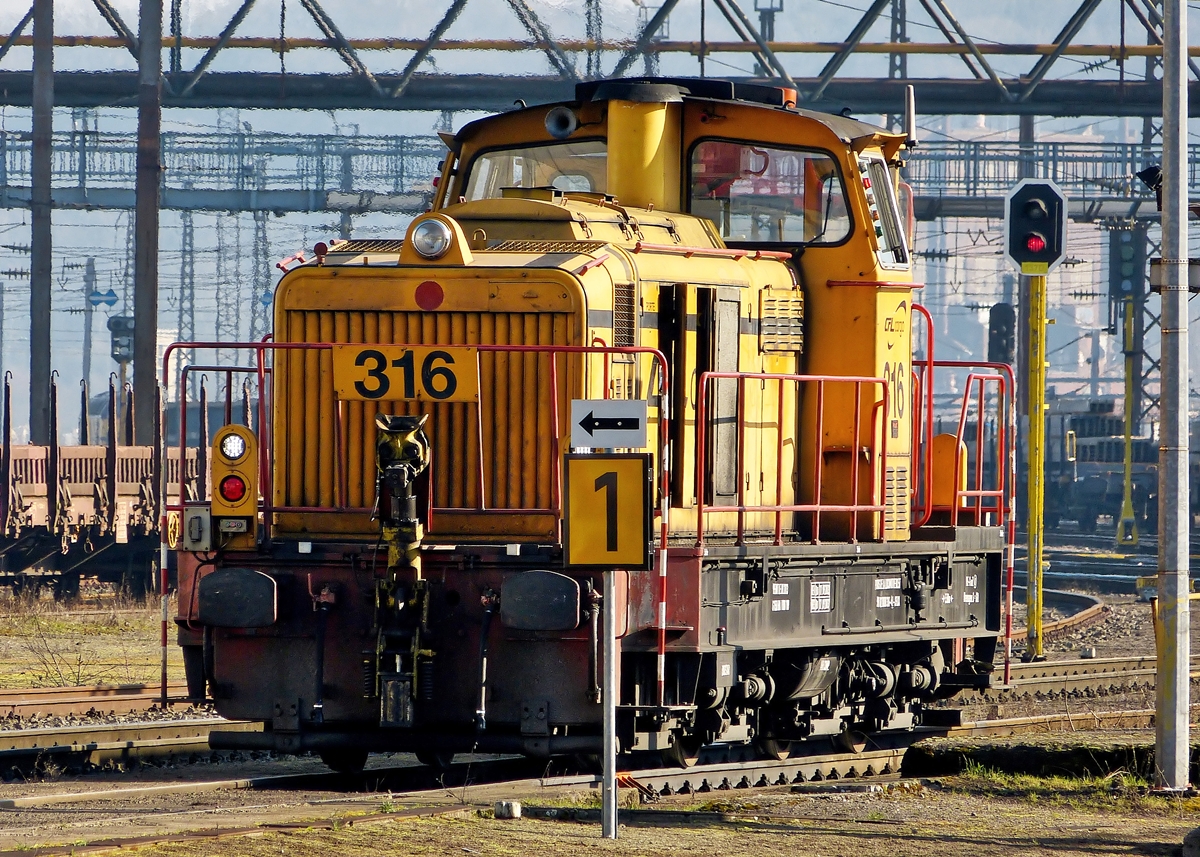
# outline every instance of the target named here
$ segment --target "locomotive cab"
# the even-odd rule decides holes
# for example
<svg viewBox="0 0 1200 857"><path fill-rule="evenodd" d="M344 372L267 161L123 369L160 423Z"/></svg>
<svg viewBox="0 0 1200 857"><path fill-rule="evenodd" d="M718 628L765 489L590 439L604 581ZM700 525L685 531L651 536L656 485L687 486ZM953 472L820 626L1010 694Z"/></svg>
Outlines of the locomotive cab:
<svg viewBox="0 0 1200 857"><path fill-rule="evenodd" d="M273 341L254 346L270 408L260 432L261 495L254 534L186 546L180 557L180 637L193 686L205 688L223 716L264 722L264 731L214 733L214 746L321 752L335 766L356 767L370 750L411 750L432 763L469 749L542 755L598 751L600 739L598 615L612 609L621 635L619 725L622 752L655 751L685 763L706 743L750 743L772 756L805 739L910 727L929 717L931 702L988 682L1001 624L1002 522L1012 509L1005 438L966 429L1011 419L1011 384L984 367L967 382L1000 416L964 411L956 434L932 436L933 357L914 358L911 253L896 190L905 137L847 118L797 110L793 91L705 78L583 82L571 103L530 107L471 123L451 138L430 211L412 221L403 239L333 242L284 274L275 295ZM657 513L649 568L616 571L617 603L603 604L600 574L564 563L563 456L591 450L570 421L572 400L643 400ZM204 514L201 497L172 514ZM245 600L262 604L247 625Z"/></svg>

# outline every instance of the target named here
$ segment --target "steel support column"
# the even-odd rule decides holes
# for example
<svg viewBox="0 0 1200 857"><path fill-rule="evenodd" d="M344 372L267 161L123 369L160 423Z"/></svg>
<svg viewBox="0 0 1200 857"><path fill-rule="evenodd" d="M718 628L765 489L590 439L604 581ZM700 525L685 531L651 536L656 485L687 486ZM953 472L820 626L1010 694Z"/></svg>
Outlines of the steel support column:
<svg viewBox="0 0 1200 857"><path fill-rule="evenodd" d="M50 430L49 396L51 365L51 302L52 272L51 195L54 86L53 69L53 0L34 0L33 88L31 200L30 387L30 441L40 445L48 445Z"/></svg>
<svg viewBox="0 0 1200 857"><path fill-rule="evenodd" d="M83 309L84 327L83 350L83 381L90 389L91 380L94 310L92 295L96 290L96 279L95 258L90 256L86 259L84 274L84 302Z"/></svg>
<svg viewBox="0 0 1200 857"><path fill-rule="evenodd" d="M192 211L183 211L180 216L181 230L181 261L178 306L177 340L185 342L196 341L195 324L195 279L194 226ZM189 398L189 394L194 398L197 379L193 375L190 379L189 389L184 389L182 384L177 384L175 393L177 402L186 402ZM179 364L190 364L195 362L195 349L189 349L181 354Z"/></svg>
<svg viewBox="0 0 1200 857"><path fill-rule="evenodd" d="M135 182L134 347L133 379L137 444L152 444L154 439L157 378L159 195L160 189L161 75L161 50L162 6L159 0L141 0L139 18L139 68L137 170Z"/></svg>
<svg viewBox="0 0 1200 857"><path fill-rule="evenodd" d="M1156 682L1156 785L1171 790L1185 790L1189 784L1190 665L1188 412L1189 408L1188 311L1187 82L1187 0L1166 0L1163 29L1163 150L1161 370L1161 432L1159 467L1158 605L1161 629L1158 639L1158 678Z"/></svg>
<svg viewBox="0 0 1200 857"><path fill-rule="evenodd" d="M909 41L907 33L907 0L891 0L890 41L895 44L903 44ZM907 53L891 53L889 57L888 78L903 80L908 78ZM903 114L889 113L887 119L889 130L901 129L903 125Z"/></svg>
<svg viewBox="0 0 1200 857"><path fill-rule="evenodd" d="M0 280L0 384L5 376L4 360L5 320L6 284ZM0 480L0 496L2 496L4 490L3 486L7 484ZM4 520L1 516L0 520Z"/></svg>

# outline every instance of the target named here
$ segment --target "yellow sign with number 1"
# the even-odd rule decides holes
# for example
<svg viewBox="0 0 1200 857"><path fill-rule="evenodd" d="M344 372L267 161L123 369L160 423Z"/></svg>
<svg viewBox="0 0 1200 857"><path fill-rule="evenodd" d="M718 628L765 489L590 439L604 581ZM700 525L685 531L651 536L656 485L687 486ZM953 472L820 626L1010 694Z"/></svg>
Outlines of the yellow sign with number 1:
<svg viewBox="0 0 1200 857"><path fill-rule="evenodd" d="M565 457L564 522L565 561L568 566L608 569L644 570L650 568L651 550L651 516L652 510L651 455L642 453L621 454L569 454Z"/></svg>

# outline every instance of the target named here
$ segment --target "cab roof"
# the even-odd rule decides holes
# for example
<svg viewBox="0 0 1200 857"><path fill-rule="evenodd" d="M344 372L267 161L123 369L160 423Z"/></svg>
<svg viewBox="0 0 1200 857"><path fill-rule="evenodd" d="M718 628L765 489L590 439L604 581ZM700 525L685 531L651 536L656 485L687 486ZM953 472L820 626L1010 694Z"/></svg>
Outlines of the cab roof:
<svg viewBox="0 0 1200 857"><path fill-rule="evenodd" d="M546 108L556 103L575 104L613 100L640 102L679 102L687 100L722 101L757 105L774 108L787 108L790 112L822 124L844 142L878 137L903 139L903 135L894 134L880 127L845 116L795 108L797 96L795 90L785 86L741 82L718 78L672 77L640 77L589 81L576 84L574 102L553 102L541 105L531 105L528 109ZM466 140L472 137L479 126L490 121L490 116L466 124L453 137L452 149L458 150Z"/></svg>

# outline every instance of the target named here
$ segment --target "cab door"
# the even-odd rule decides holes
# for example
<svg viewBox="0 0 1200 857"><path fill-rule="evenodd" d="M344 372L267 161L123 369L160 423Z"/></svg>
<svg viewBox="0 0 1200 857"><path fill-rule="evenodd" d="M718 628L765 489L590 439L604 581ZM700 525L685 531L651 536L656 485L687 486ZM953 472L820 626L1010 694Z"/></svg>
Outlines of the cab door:
<svg viewBox="0 0 1200 857"><path fill-rule="evenodd" d="M708 416L706 431L707 457L706 502L716 505L732 505L736 502L741 469L738 454L738 380L719 378L710 380L706 395L706 409ZM697 319L698 373L739 371L740 295L736 289L705 288L699 290Z"/></svg>

